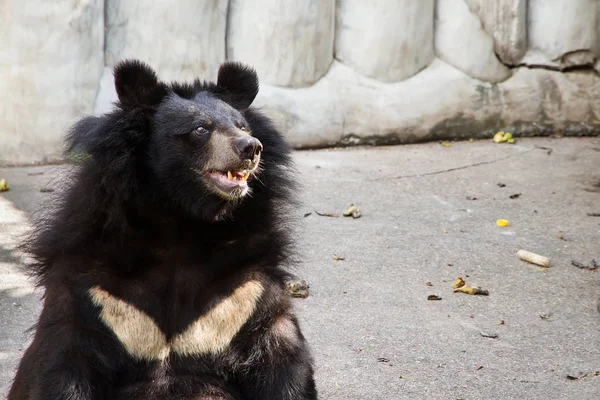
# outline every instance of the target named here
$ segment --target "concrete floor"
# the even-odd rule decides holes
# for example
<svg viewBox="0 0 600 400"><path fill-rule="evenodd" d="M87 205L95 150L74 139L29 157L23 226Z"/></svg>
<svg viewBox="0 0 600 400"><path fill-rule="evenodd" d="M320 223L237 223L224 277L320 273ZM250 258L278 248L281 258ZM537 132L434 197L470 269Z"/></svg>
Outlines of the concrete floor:
<svg viewBox="0 0 600 400"><path fill-rule="evenodd" d="M318 388L323 399L600 399L600 348L600 314L597 309L600 281L598 273L574 267L571 260L590 265L592 258L600 262L600 218L587 215L600 212L600 138L521 139L514 145L479 142L453 142L449 148L436 143L382 148L355 148L297 152L296 156L303 183L303 206L298 210L300 247L305 260L297 273L310 282L311 294L307 299L296 301L302 325L316 358ZM23 260L12 250L19 235L27 229L31 214L55 195L38 189L58 187L66 169L59 166L0 169L0 176L7 179L12 190L0 195L0 397L4 397L27 338L22 332L33 324L39 308L39 294L18 270ZM487 297L452 292L451 282L459 276L490 291ZM551 267L545 270L519 260L515 253L523 248L552 258ZM363 215L359 219L319 216L316 212L340 214L351 202L359 206ZM495 226L498 218L508 219L509 227ZM440 295L441 301L427 301L427 295ZM584 376L573 381L566 376Z"/></svg>

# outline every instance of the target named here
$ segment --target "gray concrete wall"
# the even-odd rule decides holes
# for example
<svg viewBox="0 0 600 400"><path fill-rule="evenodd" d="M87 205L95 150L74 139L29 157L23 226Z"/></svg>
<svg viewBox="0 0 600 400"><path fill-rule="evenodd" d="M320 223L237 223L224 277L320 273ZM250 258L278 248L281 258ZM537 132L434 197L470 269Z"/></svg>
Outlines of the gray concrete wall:
<svg viewBox="0 0 600 400"><path fill-rule="evenodd" d="M0 0L0 92L3 96L0 112L0 164L42 162L60 158L60 139L79 115L109 111L115 98L111 68L121 58L135 57L151 63L165 79L214 79L219 63L228 58L253 64L262 80L261 90L255 104L276 120L293 145L299 148L343 144L376 143L399 143L446 138L486 137L496 130L509 130L517 135L574 134L596 134L600 128L600 0L375 0L185 0L173 1L113 0Z"/></svg>

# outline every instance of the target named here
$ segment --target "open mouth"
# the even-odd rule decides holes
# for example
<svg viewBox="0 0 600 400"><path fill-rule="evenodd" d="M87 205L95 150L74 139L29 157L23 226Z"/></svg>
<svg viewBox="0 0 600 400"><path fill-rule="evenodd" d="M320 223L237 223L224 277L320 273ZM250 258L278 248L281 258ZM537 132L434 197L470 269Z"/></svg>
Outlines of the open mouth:
<svg viewBox="0 0 600 400"><path fill-rule="evenodd" d="M220 195L228 199L232 199L241 197L248 193L249 189L248 184L248 179L253 171L249 170L240 170L235 169L226 171L211 170L206 173L207 180L216 191Z"/></svg>

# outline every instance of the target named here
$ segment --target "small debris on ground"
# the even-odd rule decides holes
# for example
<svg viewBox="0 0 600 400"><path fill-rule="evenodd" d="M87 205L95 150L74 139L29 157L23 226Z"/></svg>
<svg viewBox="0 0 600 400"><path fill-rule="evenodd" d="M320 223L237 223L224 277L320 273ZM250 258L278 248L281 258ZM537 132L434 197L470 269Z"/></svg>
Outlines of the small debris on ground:
<svg viewBox="0 0 600 400"><path fill-rule="evenodd" d="M333 260L338 261L344 261L345 259L345 257L335 256L333 256Z"/></svg>
<svg viewBox="0 0 600 400"><path fill-rule="evenodd" d="M547 268L550 263L550 259L546 257L537 254L524 250L518 250L517 255L521 260L537 265Z"/></svg>
<svg viewBox="0 0 600 400"><path fill-rule="evenodd" d="M488 291L479 287L475 285L466 285L465 281L462 277L458 277L452 282L451 286L454 292L460 292L472 295L486 295L484 296L490 295Z"/></svg>
<svg viewBox="0 0 600 400"><path fill-rule="evenodd" d="M498 325L505 325L505 321L504 320L500 320L498 323Z"/></svg>
<svg viewBox="0 0 600 400"><path fill-rule="evenodd" d="M485 332L483 331L481 331L479 332L482 337L496 339L498 338L498 334Z"/></svg>
<svg viewBox="0 0 600 400"><path fill-rule="evenodd" d="M570 241L572 240L566 237L561 233L558 235L557 234L557 238L564 241Z"/></svg>
<svg viewBox="0 0 600 400"><path fill-rule="evenodd" d="M37 188L40 193L50 193L55 191L54 189L45 187L39 187L41 188Z"/></svg>
<svg viewBox="0 0 600 400"><path fill-rule="evenodd" d="M440 144L444 147L451 147L451 143L448 141L442 141Z"/></svg>
<svg viewBox="0 0 600 400"><path fill-rule="evenodd" d="M588 216L593 217L600 217L600 213L587 213Z"/></svg>
<svg viewBox="0 0 600 400"><path fill-rule="evenodd" d="M497 186L501 188L506 187L506 184L502 183L498 183Z"/></svg>
<svg viewBox="0 0 600 400"><path fill-rule="evenodd" d="M567 379L572 380L578 380L584 378L588 375L588 373L582 372L576 372L578 373L567 374L566 377Z"/></svg>
<svg viewBox="0 0 600 400"><path fill-rule="evenodd" d="M486 296L490 294L487 290L483 289L478 286L472 285L467 285L464 279L460 276L454 280L451 285L454 292L458 292L465 293L473 295L479 295Z"/></svg>
<svg viewBox="0 0 600 400"><path fill-rule="evenodd" d="M478 365L476 368L476 370L480 370L484 368L484 366L482 365Z"/></svg>
<svg viewBox="0 0 600 400"><path fill-rule="evenodd" d="M555 149L541 146L535 146L535 148L543 150L547 150L546 151L549 156L553 151Z"/></svg>
<svg viewBox="0 0 600 400"><path fill-rule="evenodd" d="M587 265L579 262L575 260L572 260L571 263L574 266L581 269L587 269L585 270L595 271L597 270L599 266L594 258L593 260L592 258L590 265Z"/></svg>
<svg viewBox="0 0 600 400"><path fill-rule="evenodd" d="M427 300L434 301L438 300L442 300L443 299L439 296L435 295L429 295L428 297L427 295Z"/></svg>
<svg viewBox="0 0 600 400"><path fill-rule="evenodd" d="M467 196L466 199L468 200L475 201L473 200L478 200L478 198L476 197Z"/></svg>
<svg viewBox="0 0 600 400"><path fill-rule="evenodd" d="M461 277L459 277L455 279L455 280L451 285L452 288L455 289L459 288L465 285L465 282L463 278Z"/></svg>
<svg viewBox="0 0 600 400"><path fill-rule="evenodd" d="M287 292L291 297L298 298L305 298L309 296L309 286L307 282L303 280L297 279L291 279L285 282Z"/></svg>
<svg viewBox="0 0 600 400"><path fill-rule="evenodd" d="M505 227L509 225L509 224L508 220L502 219L497 219L496 224L497 226L501 227Z"/></svg>
<svg viewBox="0 0 600 400"><path fill-rule="evenodd" d="M308 216L312 215L312 212L309 212L304 214L304 218L308 217Z"/></svg>
<svg viewBox="0 0 600 400"><path fill-rule="evenodd" d="M513 194L508 197L511 199L516 199L520 197L521 195L521 193L515 193L517 194Z"/></svg>
<svg viewBox="0 0 600 400"><path fill-rule="evenodd" d="M390 359L383 357L379 357L378 356L377 361L382 363L386 363L390 361Z"/></svg>
<svg viewBox="0 0 600 400"><path fill-rule="evenodd" d="M493 140L496 143L515 143L515 140L510 132L499 131L494 135Z"/></svg>
<svg viewBox="0 0 600 400"><path fill-rule="evenodd" d="M478 286L474 285L464 285L464 286L457 288L452 291L457 292L465 293L471 295L480 295L487 296L489 295L489 291Z"/></svg>
<svg viewBox="0 0 600 400"><path fill-rule="evenodd" d="M544 313L539 315L542 320L547 320L551 319L552 313L548 312Z"/></svg>
<svg viewBox="0 0 600 400"><path fill-rule="evenodd" d="M36 172L30 172L26 175L30 176L34 176L43 175L44 173L44 171L40 171Z"/></svg>
<svg viewBox="0 0 600 400"><path fill-rule="evenodd" d="M350 216L355 219L360 217L361 216L359 207L356 206L352 204L350 204L350 206L344 211L343 215L346 217L350 217Z"/></svg>
<svg viewBox="0 0 600 400"><path fill-rule="evenodd" d="M4 179L0 179L0 192L5 192L9 190L10 189L6 180Z"/></svg>
<svg viewBox="0 0 600 400"><path fill-rule="evenodd" d="M426 286L431 286L429 287L433 286L432 282L428 281L426 282L425 283Z"/></svg>
<svg viewBox="0 0 600 400"><path fill-rule="evenodd" d="M322 213L315 210L315 213L320 216L328 217L332 217L336 218L340 216L341 215L330 213Z"/></svg>

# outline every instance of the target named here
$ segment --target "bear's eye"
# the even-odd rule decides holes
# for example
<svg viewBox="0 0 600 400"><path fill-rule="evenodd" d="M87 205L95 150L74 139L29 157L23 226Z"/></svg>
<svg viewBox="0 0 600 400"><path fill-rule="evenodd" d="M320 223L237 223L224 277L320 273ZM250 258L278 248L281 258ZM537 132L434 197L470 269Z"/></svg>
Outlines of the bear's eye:
<svg viewBox="0 0 600 400"><path fill-rule="evenodd" d="M199 135L205 135L209 133L209 130L203 126L200 126L196 128L195 133Z"/></svg>

